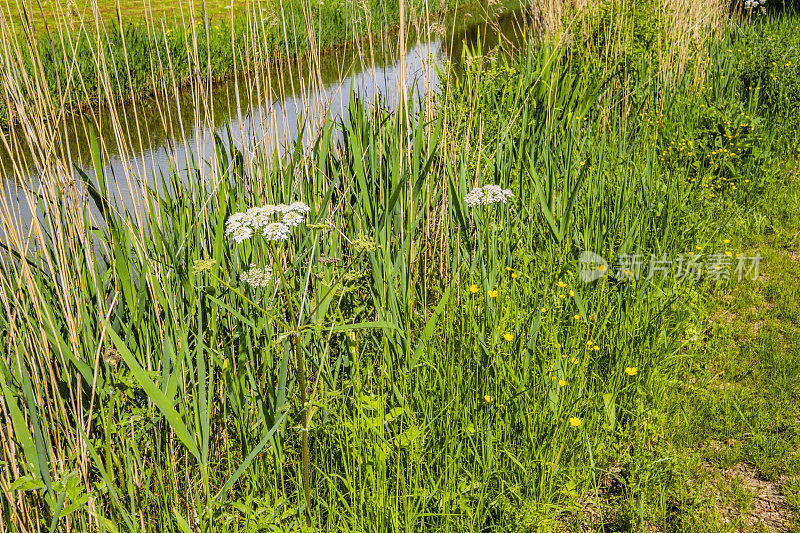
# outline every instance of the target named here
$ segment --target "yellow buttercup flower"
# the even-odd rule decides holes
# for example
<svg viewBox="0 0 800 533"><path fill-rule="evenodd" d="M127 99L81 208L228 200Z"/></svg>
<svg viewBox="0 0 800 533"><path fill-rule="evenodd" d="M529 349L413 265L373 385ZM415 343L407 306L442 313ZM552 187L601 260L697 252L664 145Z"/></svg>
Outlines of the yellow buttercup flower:
<svg viewBox="0 0 800 533"><path fill-rule="evenodd" d="M723 239L723 243L725 244L729 244L731 242L730 239Z"/></svg>
<svg viewBox="0 0 800 533"><path fill-rule="evenodd" d="M579 314L577 314L573 316L574 320L579 321L581 318Z"/></svg>
<svg viewBox="0 0 800 533"><path fill-rule="evenodd" d="M591 347L593 344L594 343L590 340L588 341L587 342L587 347Z"/></svg>
<svg viewBox="0 0 800 533"><path fill-rule="evenodd" d="M592 348L596 351L599 351L600 349L601 348L597 345L596 345Z"/></svg>
<svg viewBox="0 0 800 533"><path fill-rule="evenodd" d="M515 279L519 276L518 275L516 272L513 272L511 275L512 278Z"/></svg>
<svg viewBox="0 0 800 533"><path fill-rule="evenodd" d="M498 295L499 294L497 290L491 290L487 292L488 296L492 298L496 298Z"/></svg>
<svg viewBox="0 0 800 533"><path fill-rule="evenodd" d="M574 291L572 290L569 291L569 296L574 297L575 295Z"/></svg>
<svg viewBox="0 0 800 533"><path fill-rule="evenodd" d="M565 386L566 385L566 381L562 379L558 381L558 385L561 387Z"/></svg>
<svg viewBox="0 0 800 533"><path fill-rule="evenodd" d="M637 374L637 368L635 367L626 367L625 369L625 373L630 376L633 376Z"/></svg>
<svg viewBox="0 0 800 533"><path fill-rule="evenodd" d="M503 338L507 341L511 341L514 339L514 335L512 334L513 333L507 332L503 334Z"/></svg>
<svg viewBox="0 0 800 533"><path fill-rule="evenodd" d="M575 417L570 417L569 420L570 425L574 427L578 427L582 425L583 422L581 418Z"/></svg>
<svg viewBox="0 0 800 533"><path fill-rule="evenodd" d="M486 403L490 403L493 402L494 398L493 397L489 395L485 395L484 398L484 399Z"/></svg>
<svg viewBox="0 0 800 533"><path fill-rule="evenodd" d="M511 272L513 269L510 267L509 266L505 267L506 269L506 271Z"/></svg>
<svg viewBox="0 0 800 533"><path fill-rule="evenodd" d="M480 290L477 284L472 284L469 288L470 292L474 294L480 291Z"/></svg>
<svg viewBox="0 0 800 533"><path fill-rule="evenodd" d="M567 284L560 280L559 280L557 284L557 285L559 288L563 288L567 286Z"/></svg>

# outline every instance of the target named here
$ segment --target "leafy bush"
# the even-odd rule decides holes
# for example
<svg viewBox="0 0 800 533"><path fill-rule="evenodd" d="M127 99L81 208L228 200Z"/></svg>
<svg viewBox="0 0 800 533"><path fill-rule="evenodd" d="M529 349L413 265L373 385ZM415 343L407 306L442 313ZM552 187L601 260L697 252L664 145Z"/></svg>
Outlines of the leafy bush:
<svg viewBox="0 0 800 533"><path fill-rule="evenodd" d="M736 67L736 73L741 83L744 100L753 99L764 113L777 118L788 119L796 126L800 117L800 21L795 17L787 16L779 20L763 19L740 28L735 40L739 60Z"/></svg>
<svg viewBox="0 0 800 533"><path fill-rule="evenodd" d="M664 141L661 149L660 158L669 169L682 169L688 181L703 189L712 196L729 189L734 190L756 179L763 181L766 172L754 172L766 163L768 154L761 119L750 116L741 102L722 101L699 106L686 103L687 107L694 107L694 114L687 116L691 121L688 127L677 132L673 138Z"/></svg>

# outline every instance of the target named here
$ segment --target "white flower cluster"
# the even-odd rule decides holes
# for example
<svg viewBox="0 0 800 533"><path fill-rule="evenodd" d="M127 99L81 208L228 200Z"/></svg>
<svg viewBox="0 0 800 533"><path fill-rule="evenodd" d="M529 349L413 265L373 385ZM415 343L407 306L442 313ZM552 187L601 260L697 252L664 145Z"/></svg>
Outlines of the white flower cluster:
<svg viewBox="0 0 800 533"><path fill-rule="evenodd" d="M259 234L271 241L288 239L291 227L296 227L305 222L306 216L310 211L309 206L301 202L295 202L291 204L266 205L261 207L253 207L244 212L236 213L230 216L226 222L226 236L237 243L241 243L255 235Z"/></svg>
<svg viewBox="0 0 800 533"><path fill-rule="evenodd" d="M254 288L265 287L268 285L271 280L273 272L269 266L259 267L251 263L250 269L243 272L240 276L240 280Z"/></svg>
<svg viewBox="0 0 800 533"><path fill-rule="evenodd" d="M745 8L751 10L760 6L764 6L766 4L766 0L745 0L744 5Z"/></svg>
<svg viewBox="0 0 800 533"><path fill-rule="evenodd" d="M482 187L476 187L464 197L464 200L469 207L473 207L481 205L487 205L501 202L506 203L508 199L514 196L510 189L502 189L500 186L489 184Z"/></svg>

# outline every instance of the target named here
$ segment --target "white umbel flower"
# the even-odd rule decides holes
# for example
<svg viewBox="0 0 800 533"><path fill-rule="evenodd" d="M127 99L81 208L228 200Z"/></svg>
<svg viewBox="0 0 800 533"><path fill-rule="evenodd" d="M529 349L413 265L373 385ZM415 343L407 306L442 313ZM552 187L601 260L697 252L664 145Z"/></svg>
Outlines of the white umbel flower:
<svg viewBox="0 0 800 533"><path fill-rule="evenodd" d="M288 206L288 210L304 215L310 213L310 207L306 204L302 202L294 202Z"/></svg>
<svg viewBox="0 0 800 533"><path fill-rule="evenodd" d="M273 270L268 266L262 267L258 267L251 263L250 269L243 272L240 276L240 280L254 288L262 288L268 286L272 278Z"/></svg>
<svg viewBox="0 0 800 533"><path fill-rule="evenodd" d="M281 222L273 222L263 227L262 234L269 241L285 240L289 238L290 229L287 225Z"/></svg>
<svg viewBox="0 0 800 533"><path fill-rule="evenodd" d="M510 189L503 189L497 185L489 184L482 187L477 187L468 193L464 198L465 203L470 207L475 207L481 205L487 205L495 203L507 203L508 199L514 196Z"/></svg>
<svg viewBox="0 0 800 533"><path fill-rule="evenodd" d="M253 207L244 212L235 213L227 219L225 232L226 236L235 242L240 243L257 234L261 234L270 241L288 239L291 227L296 227L306 222L306 216L310 211L310 207L302 202L294 202L290 204L265 205L258 207Z"/></svg>
<svg viewBox="0 0 800 533"><path fill-rule="evenodd" d="M296 227L305 222L305 216L295 211L289 211L283 216L282 223L290 227Z"/></svg>
<svg viewBox="0 0 800 533"><path fill-rule="evenodd" d="M244 213L234 213L226 222L226 236L230 237L239 229L244 226L248 225L249 217Z"/></svg>
<svg viewBox="0 0 800 533"><path fill-rule="evenodd" d="M261 207L256 207L248 209L246 213L249 217L249 222L253 229L257 231L273 221L273 216L281 213L276 206L270 205L266 205Z"/></svg>
<svg viewBox="0 0 800 533"><path fill-rule="evenodd" d="M238 244L248 239L253 236L253 231L251 227L246 225L236 225L232 227L229 226L226 232L227 236L231 239Z"/></svg>

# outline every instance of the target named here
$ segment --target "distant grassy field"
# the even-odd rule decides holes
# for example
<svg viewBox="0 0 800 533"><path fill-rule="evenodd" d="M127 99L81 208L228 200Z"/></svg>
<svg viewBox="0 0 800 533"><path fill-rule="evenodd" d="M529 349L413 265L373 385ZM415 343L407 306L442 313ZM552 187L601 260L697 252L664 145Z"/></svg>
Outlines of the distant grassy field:
<svg viewBox="0 0 800 533"><path fill-rule="evenodd" d="M48 27L52 31L62 27L78 30L82 24L93 29L97 15L106 24L116 24L119 19L126 23L165 22L166 26L179 25L194 16L200 19L206 12L210 19L231 21L243 15L260 13L266 17L282 11L289 13L302 3L295 0L195 0L172 2L164 0L149 1L119 0L85 0L63 1L45 0L40 3L30 0L18 1L7 1L0 6L0 10L13 25L21 29L24 21L29 21L36 32L41 33ZM379 24L396 23L398 0L357 2L344 0L330 0L326 2L315 2L310 5L311 11L332 16L328 21L346 22L338 15L359 12L376 16L375 22ZM423 1L407 1L407 8L410 16L430 15L448 9L476 2L472 0L439 0L427 2ZM503 2L491 2L487 5L499 4Z"/></svg>
<svg viewBox="0 0 800 533"><path fill-rule="evenodd" d="M81 23L93 25L96 14L107 23L115 23L119 15L126 22L142 22L156 20L164 20L170 22L178 22L183 17L188 17L193 10L196 16L206 10L211 18L235 15L250 6L268 5L280 0L268 0L256 3L239 0L198 0L175 2L159 0L153 2L124 0L120 1L101 0L93 1L84 0L66 1L43 0L40 4L36 2L7 2L2 7L5 14L15 24L19 24L24 20L29 20L38 32L44 31L45 23L53 29L63 23L75 28L79 27Z"/></svg>

